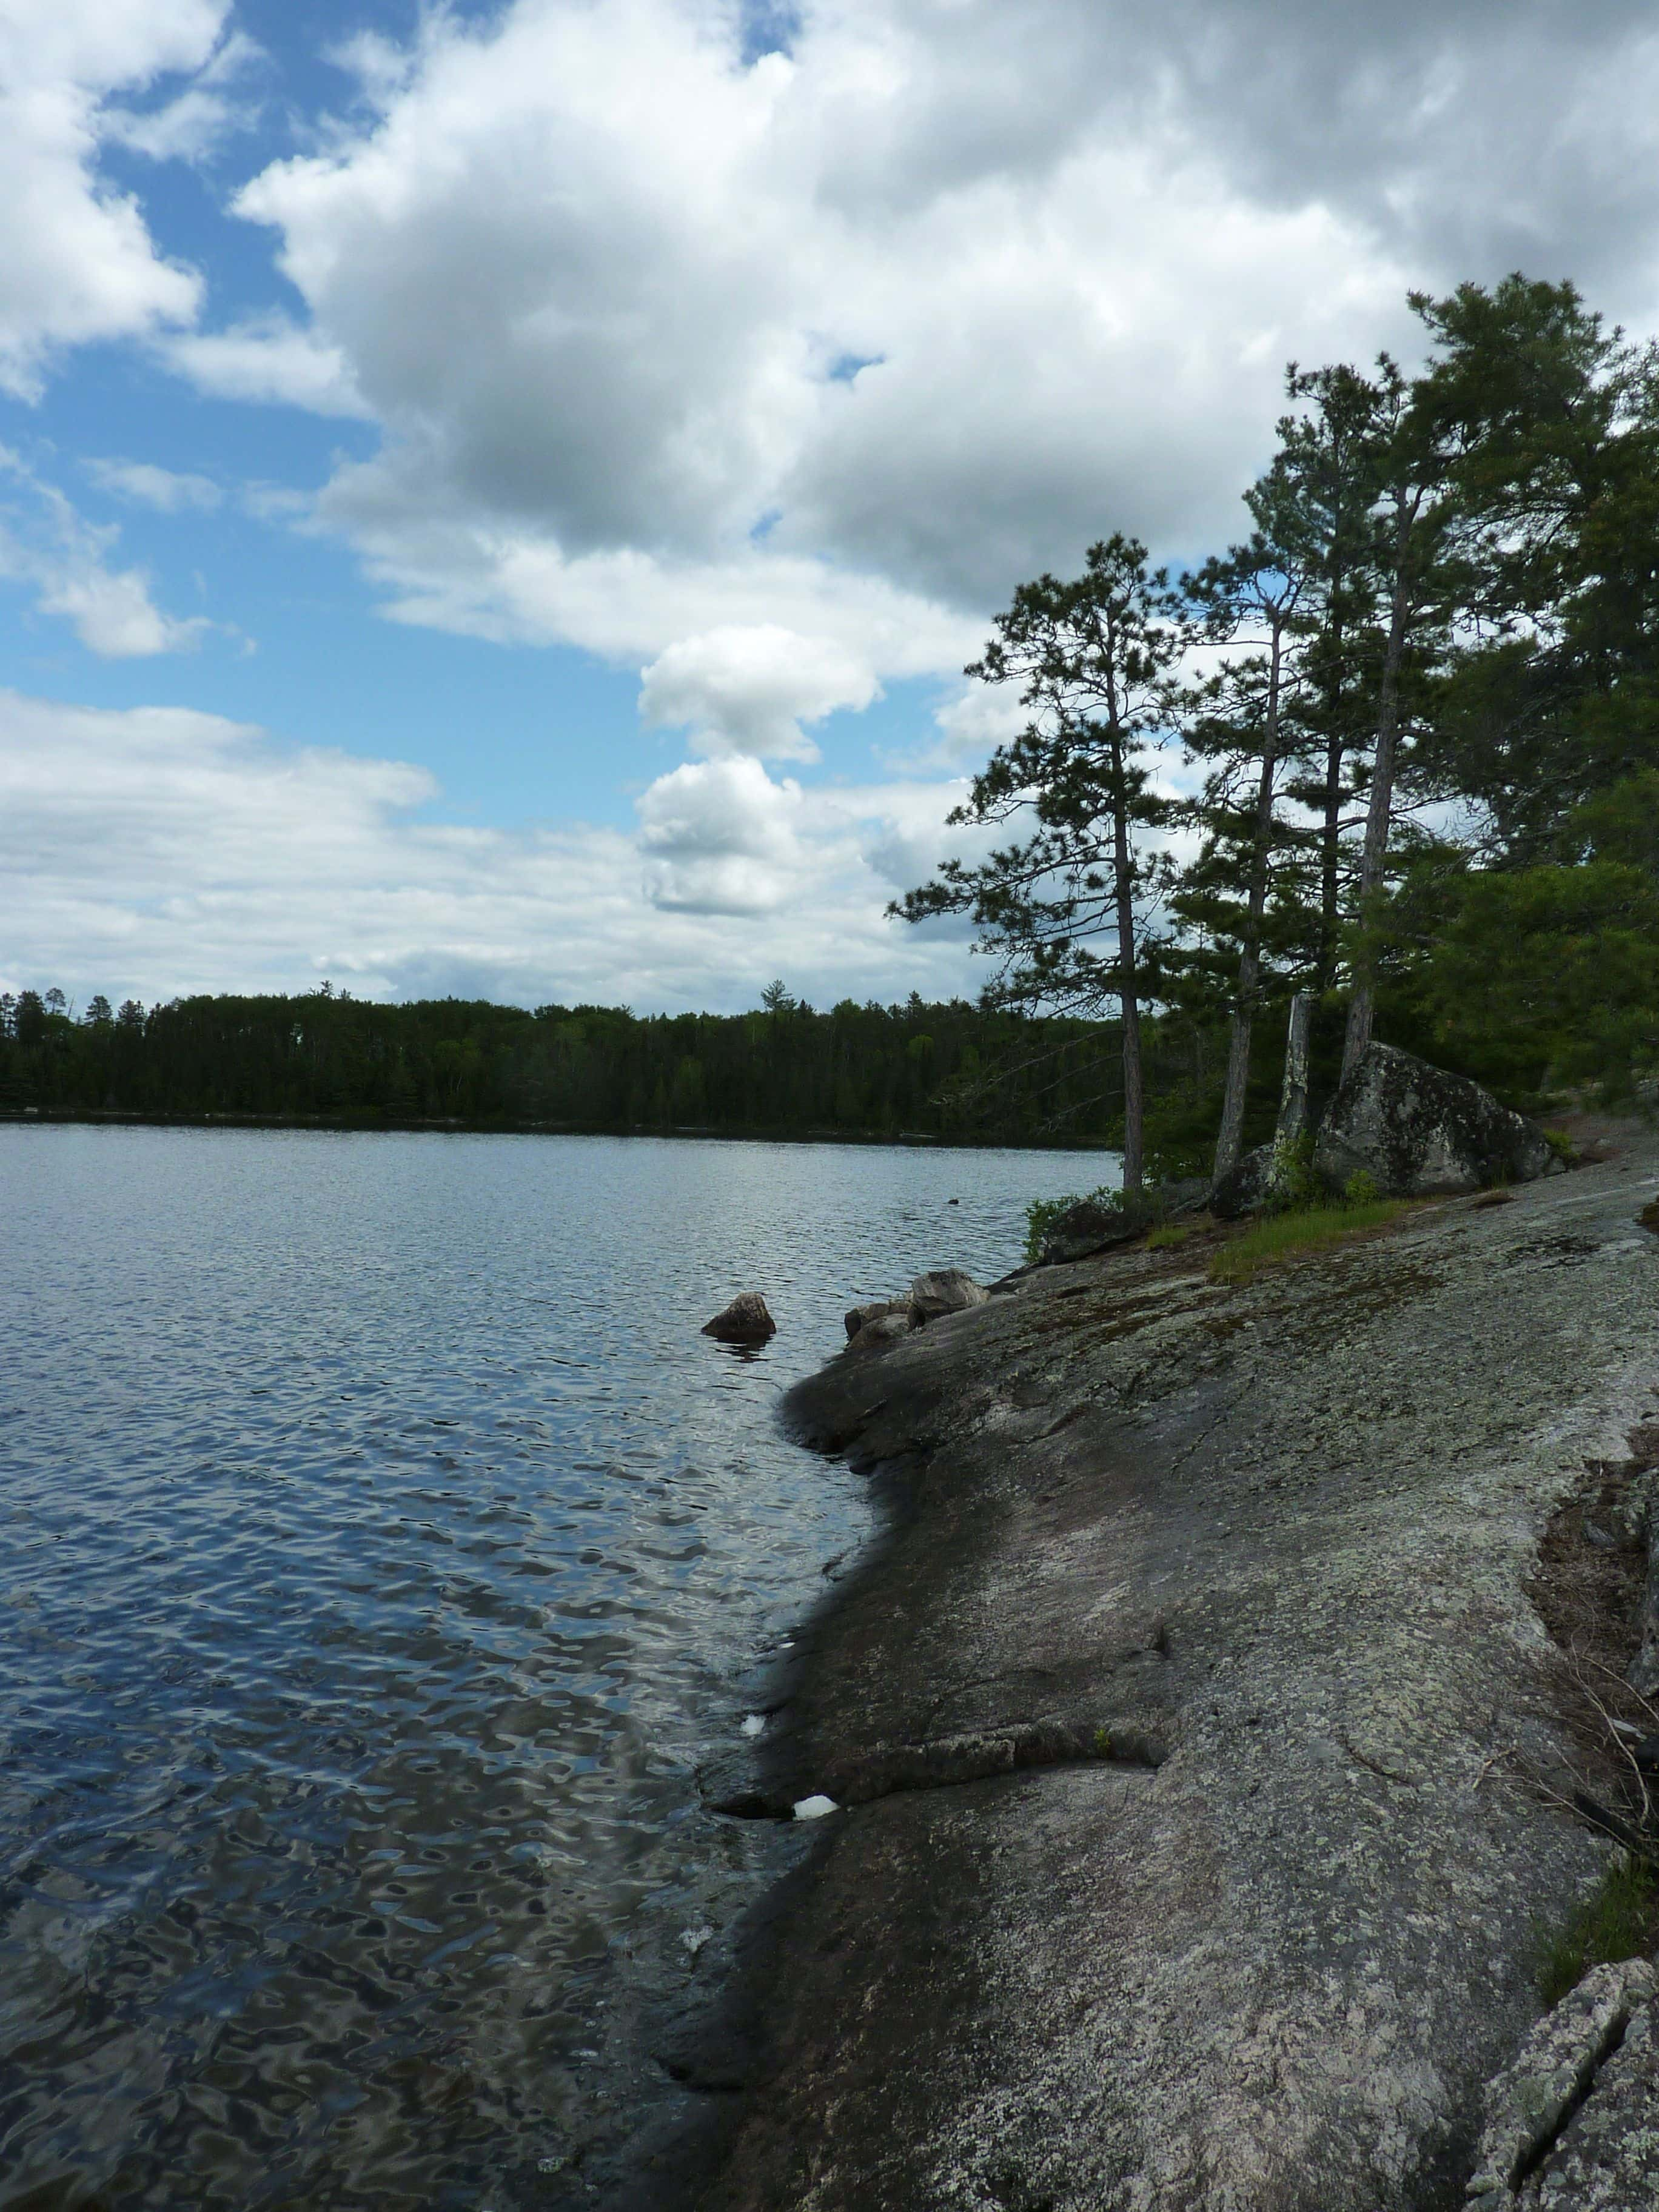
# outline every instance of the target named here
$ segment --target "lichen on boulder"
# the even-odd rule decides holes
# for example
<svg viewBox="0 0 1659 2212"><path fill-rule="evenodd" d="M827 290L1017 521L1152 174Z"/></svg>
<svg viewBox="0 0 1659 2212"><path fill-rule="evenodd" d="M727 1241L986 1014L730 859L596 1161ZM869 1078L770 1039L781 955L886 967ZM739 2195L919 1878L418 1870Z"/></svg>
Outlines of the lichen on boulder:
<svg viewBox="0 0 1659 2212"><path fill-rule="evenodd" d="M1340 1188L1356 1173L1370 1174L1381 1193L1391 1196L1418 1196L1474 1191L1503 1182L1520 1183L1560 1170L1560 1164L1538 1126L1504 1106L1482 1086L1396 1048L1373 1042L1342 1084L1322 1121L1315 1146L1314 1168L1330 1184Z"/></svg>

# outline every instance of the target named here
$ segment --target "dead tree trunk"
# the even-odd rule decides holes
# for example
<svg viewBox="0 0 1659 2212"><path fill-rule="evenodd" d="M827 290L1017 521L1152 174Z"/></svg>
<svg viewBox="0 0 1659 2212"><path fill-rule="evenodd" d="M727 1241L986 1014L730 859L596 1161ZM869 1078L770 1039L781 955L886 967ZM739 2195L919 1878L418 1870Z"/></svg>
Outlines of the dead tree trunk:
<svg viewBox="0 0 1659 2212"><path fill-rule="evenodd" d="M1367 819L1359 880L1359 932L1341 1068L1343 1080L1352 1073L1370 1042L1375 1000L1375 954L1373 936L1390 831L1399 714L1399 690L1411 605L1409 569L1413 533L1421 494L1396 493L1390 623L1382 668Z"/></svg>
<svg viewBox="0 0 1659 2212"><path fill-rule="evenodd" d="M1115 885L1119 960L1125 1111L1123 1188L1127 1192L1140 1189L1144 1171L1143 1085L1133 905L1133 888L1121 748L1115 732L1112 741Z"/></svg>
<svg viewBox="0 0 1659 2212"><path fill-rule="evenodd" d="M1283 628L1276 622L1271 641L1268 686L1246 908L1236 998L1231 1018L1229 1054L1222 1115L1212 1177L1218 1184L1236 1169L1241 1153L1254 1015L1260 986L1260 949L1272 842L1273 811L1279 736Z"/></svg>

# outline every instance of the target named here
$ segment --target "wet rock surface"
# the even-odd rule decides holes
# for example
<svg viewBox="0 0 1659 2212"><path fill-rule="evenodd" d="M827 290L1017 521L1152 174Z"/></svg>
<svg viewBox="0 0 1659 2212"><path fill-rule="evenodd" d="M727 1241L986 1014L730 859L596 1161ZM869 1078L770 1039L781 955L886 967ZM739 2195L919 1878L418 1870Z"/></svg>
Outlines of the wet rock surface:
<svg viewBox="0 0 1659 2212"><path fill-rule="evenodd" d="M1634 1221L1659 1184L1652 1146L1492 1207L1465 1201L1426 1208L1399 1231L1233 1288L1211 1285L1189 1249L1126 1253L1027 1273L988 1303L934 1320L872 1360L842 1355L793 1395L791 1416L815 1443L875 1473L891 1508L889 1534L805 1632L788 1701L748 1771L758 1814L823 1792L839 1802L805 1874L753 1939L741 1999L688 2035L720 2080L724 2147L694 2200L708 2212L1424 2212L1461 2204L1478 2160L1486 2092L1534 2027L1537 1924L1559 1922L1604 1868L1609 1846L1536 1787L1571 1758L1548 1640L1524 1590L1540 1528L1582 1473L1659 1402L1659 1246ZM1061 1741L1076 1754L1025 1763L988 1747ZM1649 2063L1633 2024L1609 2069ZM1097 1753L1093 1730L1149 1756Z"/></svg>
<svg viewBox="0 0 1659 2212"><path fill-rule="evenodd" d="M776 1333L776 1326L762 1293L744 1291L735 1297L721 1311L703 1326L702 1333L723 1342L739 1344L763 1343Z"/></svg>
<svg viewBox="0 0 1659 2212"><path fill-rule="evenodd" d="M1391 1046L1372 1043L1330 1103L1315 1140L1315 1166L1339 1188L1356 1171L1369 1174L1386 1194L1411 1196L1479 1190L1499 1183L1520 1183L1559 1171L1561 1166L1537 1126L1503 1106L1481 1086Z"/></svg>

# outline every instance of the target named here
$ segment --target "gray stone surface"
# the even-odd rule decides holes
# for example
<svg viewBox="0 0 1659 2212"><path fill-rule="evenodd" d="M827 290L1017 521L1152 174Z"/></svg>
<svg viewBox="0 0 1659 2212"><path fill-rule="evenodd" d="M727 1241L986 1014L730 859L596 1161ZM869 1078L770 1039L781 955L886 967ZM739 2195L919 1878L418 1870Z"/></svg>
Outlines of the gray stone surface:
<svg viewBox="0 0 1659 2212"><path fill-rule="evenodd" d="M869 1364L839 1358L792 1400L802 1431L881 1476L904 1507L884 1543L801 1637L802 1678L762 1744L761 1796L799 1798L910 1747L903 1785L836 1816L810 1883L774 1931L743 2065L722 2075L732 2135L706 2212L1438 2212L1461 2203L1475 2161L1486 2089L1533 2027L1537 1923L1559 1922L1605 1865L1607 1846L1525 1779L1585 1756L1565 1735L1547 1637L1525 1592L1540 1528L1592 1458L1624 1456L1626 1432L1659 1401L1659 1246L1633 1219L1659 1185L1653 1149L1482 1206L1431 1206L1396 1231L1235 1288L1207 1282L1202 1242L1033 1272L988 1304L933 1322ZM1079 1759L921 1787L934 1747L1010 1741L1047 1723L1139 1732L1161 1764Z"/></svg>
<svg viewBox="0 0 1659 2212"><path fill-rule="evenodd" d="M1486 2117L1468 2193L1470 2203L1492 2209L1513 2203L1515 2193L1544 2161L1596 2082L1599 2072L1625 2039L1632 2013L1653 1996L1656 1984L1652 1967L1644 1960L1596 1966L1533 2028L1513 2061L1492 2082L1486 2097Z"/></svg>
<svg viewBox="0 0 1659 2212"><path fill-rule="evenodd" d="M1589 2099L1573 2117L1535 2174L1524 2183L1515 2201L1521 2212L1644 2212L1659 2203L1659 2021L1651 2002L1636 2011L1621 2043L1597 2072Z"/></svg>
<svg viewBox="0 0 1659 2212"><path fill-rule="evenodd" d="M962 1269L951 1268L921 1273L914 1279L909 1293L910 1316L915 1326L923 1326L948 1314L967 1310L985 1303L989 1293Z"/></svg>
<svg viewBox="0 0 1659 2212"><path fill-rule="evenodd" d="M1357 1171L1370 1174L1385 1194L1409 1196L1475 1191L1499 1182L1522 1183L1562 1170L1537 1126L1504 1108L1482 1087L1394 1047L1372 1043L1327 1109L1316 1139L1314 1164L1320 1173L1339 1187Z"/></svg>
<svg viewBox="0 0 1659 2212"><path fill-rule="evenodd" d="M844 1316L844 1324L848 1339L850 1343L866 1325L896 1312L902 1311L908 1315L908 1297L900 1300L878 1300L863 1302L848 1310Z"/></svg>
<svg viewBox="0 0 1659 2212"><path fill-rule="evenodd" d="M1043 1237L1040 1259L1044 1265L1062 1264L1132 1241L1142 1232L1146 1224L1118 1208L1086 1198L1068 1207L1050 1224Z"/></svg>
<svg viewBox="0 0 1659 2212"><path fill-rule="evenodd" d="M1271 1179L1274 1150L1273 1144L1263 1144L1243 1153L1234 1168L1214 1184L1210 1197L1210 1207L1218 1219L1234 1220L1261 1206L1267 1194Z"/></svg>
<svg viewBox="0 0 1659 2212"><path fill-rule="evenodd" d="M885 1349L909 1335L913 1328L908 1301L874 1316L862 1324L850 1340L847 1347L849 1354L864 1354Z"/></svg>

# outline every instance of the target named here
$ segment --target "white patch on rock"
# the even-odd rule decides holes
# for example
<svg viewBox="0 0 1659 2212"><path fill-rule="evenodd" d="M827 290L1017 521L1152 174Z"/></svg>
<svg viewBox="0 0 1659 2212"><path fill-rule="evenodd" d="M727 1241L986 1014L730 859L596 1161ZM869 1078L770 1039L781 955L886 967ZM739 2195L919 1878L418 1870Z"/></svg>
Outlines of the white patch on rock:
<svg viewBox="0 0 1659 2212"><path fill-rule="evenodd" d="M793 1817L798 1820L816 1820L841 1809L836 1801L826 1796L819 1794L811 1796L796 1802L793 1808Z"/></svg>

